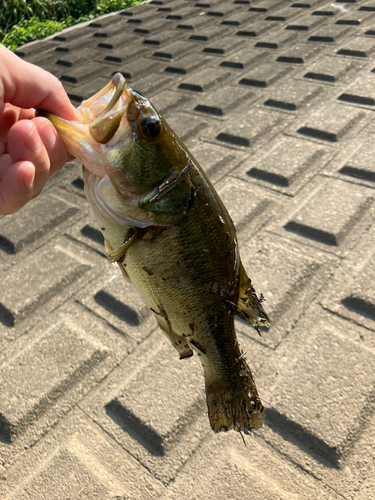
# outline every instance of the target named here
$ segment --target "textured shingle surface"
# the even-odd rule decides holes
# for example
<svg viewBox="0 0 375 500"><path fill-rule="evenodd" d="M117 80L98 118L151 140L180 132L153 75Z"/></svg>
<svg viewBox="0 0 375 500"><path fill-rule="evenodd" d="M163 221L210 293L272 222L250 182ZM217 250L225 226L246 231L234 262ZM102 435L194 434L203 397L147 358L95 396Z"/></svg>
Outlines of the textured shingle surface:
<svg viewBox="0 0 375 500"><path fill-rule="evenodd" d="M153 0L147 4L95 20L19 49L17 55L58 75L74 105L103 87L115 72L122 71L132 88L152 99L207 172L227 206L237 227L242 260L258 292L264 294L273 326L261 336L238 320L237 333L255 374L258 389L266 407L266 422L263 429L246 438L247 448L235 432L214 436L208 424L201 369L195 357L182 363L156 327L154 318L116 268L107 263L101 237L86 203L78 164L67 165L46 187L43 193L19 212L0 220L0 500L141 499L223 500L245 498L270 500L307 498L365 500L375 498L375 119L375 2L307 0L303 2L230 0Z"/></svg>

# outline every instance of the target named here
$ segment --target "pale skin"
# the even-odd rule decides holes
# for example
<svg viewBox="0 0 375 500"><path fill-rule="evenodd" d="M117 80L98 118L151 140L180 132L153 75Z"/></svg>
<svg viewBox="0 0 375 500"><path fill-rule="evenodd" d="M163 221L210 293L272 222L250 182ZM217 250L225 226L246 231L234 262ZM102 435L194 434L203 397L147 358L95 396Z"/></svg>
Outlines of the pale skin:
<svg viewBox="0 0 375 500"><path fill-rule="evenodd" d="M64 145L50 121L45 118L35 116L35 109L42 109L68 120L73 120L77 119L75 110L58 79L43 69L24 61L0 44L0 215L12 214L23 207L26 203L37 196L42 190L46 182L57 173L67 161L72 159L66 150Z"/></svg>

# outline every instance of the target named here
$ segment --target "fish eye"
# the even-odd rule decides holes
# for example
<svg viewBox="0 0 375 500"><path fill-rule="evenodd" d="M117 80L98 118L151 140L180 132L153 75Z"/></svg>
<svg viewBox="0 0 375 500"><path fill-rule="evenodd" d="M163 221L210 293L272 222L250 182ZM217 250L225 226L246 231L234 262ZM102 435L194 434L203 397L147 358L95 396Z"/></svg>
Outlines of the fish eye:
<svg viewBox="0 0 375 500"><path fill-rule="evenodd" d="M141 128L143 135L147 138L154 138L158 136L160 132L161 128L161 125L160 121L153 117L147 117L142 120L141 124Z"/></svg>

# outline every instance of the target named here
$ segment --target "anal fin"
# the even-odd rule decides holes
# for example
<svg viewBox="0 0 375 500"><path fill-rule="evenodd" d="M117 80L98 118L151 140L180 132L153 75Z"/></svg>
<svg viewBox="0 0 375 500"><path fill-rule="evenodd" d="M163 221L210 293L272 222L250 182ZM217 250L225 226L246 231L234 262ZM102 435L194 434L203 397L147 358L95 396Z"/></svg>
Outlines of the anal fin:
<svg viewBox="0 0 375 500"><path fill-rule="evenodd" d="M179 335L172 330L168 317L166 313L160 306L158 312L152 309L151 310L154 314L158 324L161 330L176 349L179 355L180 359L186 359L193 356L193 351L190 347L185 338Z"/></svg>
<svg viewBox="0 0 375 500"><path fill-rule="evenodd" d="M237 315L251 325L255 327L270 327L270 321L268 316L262 306L261 301L258 297L249 277L247 275L242 263L240 263L239 281L239 285L236 315Z"/></svg>

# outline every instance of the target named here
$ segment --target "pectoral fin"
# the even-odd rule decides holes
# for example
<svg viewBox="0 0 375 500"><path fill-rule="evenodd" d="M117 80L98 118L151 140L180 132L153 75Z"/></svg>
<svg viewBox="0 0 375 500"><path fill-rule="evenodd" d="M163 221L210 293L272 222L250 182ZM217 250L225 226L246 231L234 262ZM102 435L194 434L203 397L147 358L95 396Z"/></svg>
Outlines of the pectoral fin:
<svg viewBox="0 0 375 500"><path fill-rule="evenodd" d="M113 249L111 248L106 239L105 242L106 256L111 263L119 262L119 263L123 262L126 253L131 244L139 238L142 231L138 228L129 228L126 235L124 242L120 247Z"/></svg>
<svg viewBox="0 0 375 500"><path fill-rule="evenodd" d="M236 314L241 318L251 325L255 327L261 326L266 327L270 327L270 321L268 316L261 305L261 301L257 296L254 288L252 285L251 281L248 277L242 263L240 263L239 286Z"/></svg>

